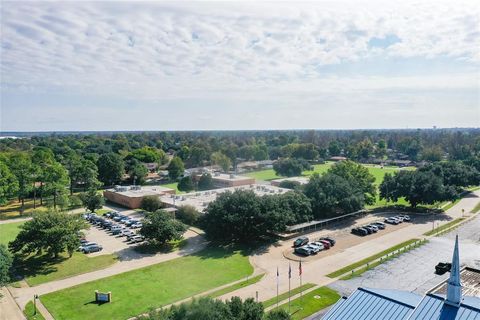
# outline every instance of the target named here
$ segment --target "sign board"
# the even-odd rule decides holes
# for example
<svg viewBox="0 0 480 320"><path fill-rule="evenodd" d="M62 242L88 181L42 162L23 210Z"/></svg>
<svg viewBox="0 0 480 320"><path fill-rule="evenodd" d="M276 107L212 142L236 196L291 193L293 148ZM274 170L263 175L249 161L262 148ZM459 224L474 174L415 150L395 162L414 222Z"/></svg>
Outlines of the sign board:
<svg viewBox="0 0 480 320"><path fill-rule="evenodd" d="M97 290L95 290L95 301L97 302L104 303L111 302L111 292L103 293L102 293Z"/></svg>

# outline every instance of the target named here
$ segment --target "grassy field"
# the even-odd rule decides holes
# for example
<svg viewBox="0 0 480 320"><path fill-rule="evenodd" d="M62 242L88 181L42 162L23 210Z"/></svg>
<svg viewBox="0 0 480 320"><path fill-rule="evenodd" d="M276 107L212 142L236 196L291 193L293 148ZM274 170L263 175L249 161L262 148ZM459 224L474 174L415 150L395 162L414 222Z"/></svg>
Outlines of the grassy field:
<svg viewBox="0 0 480 320"><path fill-rule="evenodd" d="M41 296L41 300L56 319L67 319L71 320L80 319L125 319L145 312L152 308L159 307L243 278L252 273L253 269L248 260L248 256L239 251L233 251L220 248L213 248L209 247L201 252L144 268L124 273ZM94 302L94 290L107 291L112 291L112 303L100 305Z"/></svg>
<svg viewBox="0 0 480 320"><path fill-rule="evenodd" d="M11 201L7 204L0 207L0 220L4 220L17 218L25 216L25 217L29 216L35 212L40 212L48 210L46 207L42 207L38 206L40 202L37 198L37 205L36 209L33 209L33 199L26 199L23 213L21 213L21 203L16 200Z"/></svg>
<svg viewBox="0 0 480 320"><path fill-rule="evenodd" d="M463 221L465 219L463 218L457 218L439 227L424 233L423 235L428 236L433 235L437 233L439 233L447 229L452 227L457 224Z"/></svg>
<svg viewBox="0 0 480 320"><path fill-rule="evenodd" d="M311 288L315 286L315 284L309 283L308 283L301 286L291 289L290 296L293 296ZM265 309L277 303L277 297L275 297L270 299L263 302L262 303ZM278 301L280 302L288 298L289 293L288 292L283 293L278 296Z"/></svg>
<svg viewBox="0 0 480 320"><path fill-rule="evenodd" d="M28 320L45 320L45 318L41 315L39 311L37 310L36 314L34 316L34 305L32 301L31 301L27 303L24 310L24 314Z"/></svg>
<svg viewBox="0 0 480 320"><path fill-rule="evenodd" d="M262 279L265 274L261 274L254 277L251 277L245 280L227 287L214 291L207 295L208 296L214 298L221 296L228 293L256 283Z"/></svg>
<svg viewBox="0 0 480 320"><path fill-rule="evenodd" d="M387 249L376 254L349 265L333 272L327 275L327 277L331 278L335 278L364 265L381 257L385 255L395 251L403 247L418 241L418 239L411 239L394 246Z"/></svg>
<svg viewBox="0 0 480 320"><path fill-rule="evenodd" d="M300 320L305 318L335 303L340 299L340 295L335 291L327 287L321 287L304 295L291 301L290 306L290 311L293 320ZM284 304L277 307L288 311L288 302Z"/></svg>
<svg viewBox="0 0 480 320"><path fill-rule="evenodd" d="M18 269L18 273L24 276L27 283L31 286L35 286L44 283L65 278L84 273L105 268L117 262L117 256L113 254L108 254L91 257L76 251L70 259L66 253L60 255L57 259L53 260L49 257L43 256L30 256L16 265Z"/></svg>
<svg viewBox="0 0 480 320"><path fill-rule="evenodd" d="M176 191L176 194L184 194L185 192L178 190L178 182L174 182L174 183L163 184L160 186L173 189Z"/></svg>
<svg viewBox="0 0 480 320"><path fill-rule="evenodd" d="M471 213L478 213L480 210L480 201L471 211Z"/></svg>
<svg viewBox="0 0 480 320"><path fill-rule="evenodd" d="M20 222L14 222L10 223L0 224L0 244L3 244L8 245L9 242L14 240L19 232L20 230L20 226L24 224L24 220Z"/></svg>

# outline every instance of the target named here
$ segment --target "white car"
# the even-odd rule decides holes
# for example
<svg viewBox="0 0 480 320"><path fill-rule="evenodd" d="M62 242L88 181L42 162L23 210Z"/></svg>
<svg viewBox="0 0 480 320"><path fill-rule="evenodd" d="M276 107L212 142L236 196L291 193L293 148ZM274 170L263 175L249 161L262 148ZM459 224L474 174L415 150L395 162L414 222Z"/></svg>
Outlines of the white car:
<svg viewBox="0 0 480 320"><path fill-rule="evenodd" d="M311 242L310 245L313 245L318 247L319 249L319 251L321 251L325 249L325 247L323 243L318 241L314 242Z"/></svg>

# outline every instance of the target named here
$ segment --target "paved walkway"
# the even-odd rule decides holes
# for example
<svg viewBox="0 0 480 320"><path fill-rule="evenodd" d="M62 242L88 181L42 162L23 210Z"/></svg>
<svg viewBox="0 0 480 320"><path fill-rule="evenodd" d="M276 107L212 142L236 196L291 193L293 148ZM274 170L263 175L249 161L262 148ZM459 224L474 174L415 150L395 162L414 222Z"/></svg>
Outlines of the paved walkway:
<svg viewBox="0 0 480 320"><path fill-rule="evenodd" d="M43 295L52 292L84 283L107 277L148 266L198 252L206 246L207 242L201 234L188 230L185 235L185 238L188 239L187 245L182 249L166 254L159 254L148 256L133 258L135 259L121 261L109 267L104 269L82 274L68 278L45 283L34 287L22 288L16 288L10 287L9 289L20 307L23 309L27 302L31 300L34 294Z"/></svg>
<svg viewBox="0 0 480 320"><path fill-rule="evenodd" d="M21 311L13 298L8 290L4 287L0 289L0 320L22 320L26 318Z"/></svg>

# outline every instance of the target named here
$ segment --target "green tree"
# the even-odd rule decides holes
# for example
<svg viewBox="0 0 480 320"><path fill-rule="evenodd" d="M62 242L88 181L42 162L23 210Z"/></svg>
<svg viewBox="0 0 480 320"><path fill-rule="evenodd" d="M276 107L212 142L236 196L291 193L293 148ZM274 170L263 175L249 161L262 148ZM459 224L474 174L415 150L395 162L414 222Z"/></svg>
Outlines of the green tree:
<svg viewBox="0 0 480 320"><path fill-rule="evenodd" d="M162 208L162 203L159 197L154 195L150 195L152 196L147 196L143 197L141 204L141 208L144 210L151 212L154 212L161 208Z"/></svg>
<svg viewBox="0 0 480 320"><path fill-rule="evenodd" d="M190 191L194 190L195 186L191 176L186 176L182 178L181 178L177 186L178 190L186 192L190 192Z"/></svg>
<svg viewBox="0 0 480 320"><path fill-rule="evenodd" d="M65 193L66 189L69 184L69 179L67 170L59 163L54 160L46 169L45 174L44 172L45 193L53 196L53 206L56 210L57 202L57 197Z"/></svg>
<svg viewBox="0 0 480 320"><path fill-rule="evenodd" d="M286 310L282 309L277 309L279 310L273 310L267 313L265 317L265 320L291 320L292 318L290 315Z"/></svg>
<svg viewBox="0 0 480 320"><path fill-rule="evenodd" d="M295 159L288 158L286 159L279 160L274 163L273 168L276 174L282 176L292 177L293 176L297 176L301 175L301 174L304 169L304 167L300 161Z"/></svg>
<svg viewBox="0 0 480 320"><path fill-rule="evenodd" d="M210 190L214 188L212 177L209 173L204 173L200 178L197 185L198 189L203 191L206 190Z"/></svg>
<svg viewBox="0 0 480 320"><path fill-rule="evenodd" d="M434 162L438 162L442 160L444 155L443 151L440 147L436 146L431 146L433 147L427 147L422 150L421 159L427 161Z"/></svg>
<svg viewBox="0 0 480 320"><path fill-rule="evenodd" d="M146 178L148 174L148 169L142 164L143 163L137 162L131 166L128 171L128 173L130 177L130 181L135 184L138 185L142 185L146 182Z"/></svg>
<svg viewBox="0 0 480 320"><path fill-rule="evenodd" d="M92 188L93 189L90 189L86 192L80 194L80 198L84 207L85 208L91 212L95 212L97 209L101 209L102 208L104 203L104 199L102 195L98 193L96 189Z"/></svg>
<svg viewBox="0 0 480 320"><path fill-rule="evenodd" d="M185 170L183 162L180 157L176 156L170 162L170 163L167 168L170 179L174 181L178 179L183 174Z"/></svg>
<svg viewBox="0 0 480 320"><path fill-rule="evenodd" d="M211 154L211 162L221 167L224 172L228 172L232 164L230 158L221 152L215 152Z"/></svg>
<svg viewBox="0 0 480 320"><path fill-rule="evenodd" d="M78 233L87 226L79 215L72 215L64 212L50 211L34 214L32 220L27 221L20 227L20 231L15 240L9 243L9 249L14 253L18 253L27 255L33 253L41 253L45 250L47 254L56 258L62 252L67 251L70 257L79 245Z"/></svg>
<svg viewBox="0 0 480 320"><path fill-rule="evenodd" d="M141 162L148 163L162 163L162 162L165 157L165 153L161 150L152 147L146 146L141 148L137 149L132 152L131 151L131 156Z"/></svg>
<svg viewBox="0 0 480 320"><path fill-rule="evenodd" d="M332 173L327 173L321 176L316 174L311 177L309 182L305 187L304 191L306 196L311 199L312 210L315 217L320 218L324 218L333 217L347 213L357 211L363 208L365 204L365 200L364 193L358 188L356 188L352 185L344 178Z"/></svg>
<svg viewBox="0 0 480 320"><path fill-rule="evenodd" d="M32 164L30 156L26 153L20 152L15 152L9 159L8 165L12 174L15 176L18 183L18 190L17 192L18 200L21 201L23 212L25 198L28 197L29 193L32 189L33 184L34 182L32 178L34 176L32 175L33 169Z"/></svg>
<svg viewBox="0 0 480 320"><path fill-rule="evenodd" d="M177 218L183 222L188 225L195 225L199 219L201 215L196 209L196 208L190 205L179 206L177 213L176 211L176 218Z"/></svg>
<svg viewBox="0 0 480 320"><path fill-rule="evenodd" d="M98 160L97 165L98 169L99 179L105 186L110 186L121 181L124 173L124 163L122 159L118 154L112 153L108 153L106 154L102 154Z"/></svg>
<svg viewBox="0 0 480 320"><path fill-rule="evenodd" d="M6 164L2 161L0 161L0 205L5 204L10 198L15 196L18 194L19 188L18 180L16 178L12 173Z"/></svg>
<svg viewBox="0 0 480 320"><path fill-rule="evenodd" d="M341 161L334 164L328 171L328 172L344 178L354 189L362 191L364 195L365 203L370 205L375 203L377 190L375 183L375 177L370 173L366 167L360 164L348 160L346 161Z"/></svg>
<svg viewBox="0 0 480 320"><path fill-rule="evenodd" d="M159 244L164 244L170 241L175 240L180 240L187 228L184 224L179 221L172 218L170 214L162 210L158 210L154 212L147 213L143 222L142 227L140 230L140 234L144 236L148 241L153 242Z"/></svg>
<svg viewBox="0 0 480 320"><path fill-rule="evenodd" d="M4 244L0 244L0 287L6 286L9 283L10 279L10 270L12 266L13 261L13 257Z"/></svg>
<svg viewBox="0 0 480 320"><path fill-rule="evenodd" d="M40 205L43 205L43 201L44 197L48 192L45 187L45 183L49 178L49 168L55 161L54 155L51 149L44 147L35 147L31 159L33 167L29 171L30 176L34 175L37 181L34 182L39 182Z"/></svg>
<svg viewBox="0 0 480 320"><path fill-rule="evenodd" d="M280 182L279 187L283 188L290 189L294 190L301 189L301 183L297 181L287 180L285 180Z"/></svg>

